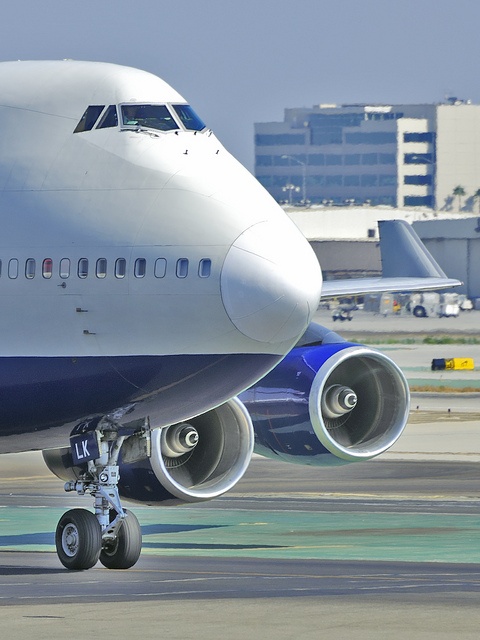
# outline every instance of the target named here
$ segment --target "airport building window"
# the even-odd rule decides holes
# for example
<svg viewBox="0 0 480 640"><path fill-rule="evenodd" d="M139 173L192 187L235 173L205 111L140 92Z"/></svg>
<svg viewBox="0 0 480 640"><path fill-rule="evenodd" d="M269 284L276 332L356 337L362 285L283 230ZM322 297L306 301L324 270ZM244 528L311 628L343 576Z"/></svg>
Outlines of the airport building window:
<svg viewBox="0 0 480 640"><path fill-rule="evenodd" d="M360 179L359 175L345 175L344 178L344 186L359 186L360 184Z"/></svg>
<svg viewBox="0 0 480 640"><path fill-rule="evenodd" d="M408 175L404 176L404 184L409 185L432 185L433 181L433 178L431 174L425 175Z"/></svg>
<svg viewBox="0 0 480 640"><path fill-rule="evenodd" d="M33 279L35 276L35 272L36 264L35 259L31 258L30 258L26 260L25 271L25 277L28 279Z"/></svg>
<svg viewBox="0 0 480 640"><path fill-rule="evenodd" d="M173 109L174 109L183 126L190 131L201 131L206 128L205 124L201 119L195 112L191 106L186 104L180 105L173 105Z"/></svg>
<svg viewBox="0 0 480 640"><path fill-rule="evenodd" d="M343 176L341 175L327 175L326 178L326 185L329 186L338 185L342 185L343 181Z"/></svg>
<svg viewBox="0 0 480 640"><path fill-rule="evenodd" d="M361 186L377 186L378 178L379 177L375 174L362 174L361 177Z"/></svg>
<svg viewBox="0 0 480 640"><path fill-rule="evenodd" d="M154 270L154 274L156 278L161 278L165 277L166 273L167 262L165 258L158 258L155 263Z"/></svg>
<svg viewBox="0 0 480 640"><path fill-rule="evenodd" d="M311 136L311 144L320 146L323 145L338 144L342 144L342 129L339 127L334 127L330 128L313 128Z"/></svg>
<svg viewBox="0 0 480 640"><path fill-rule="evenodd" d="M280 155L277 155L273 156L273 165L276 166L290 166L290 158L286 156Z"/></svg>
<svg viewBox="0 0 480 640"><path fill-rule="evenodd" d="M97 124L97 129L108 128L114 127L118 126L118 121L117 110L115 105L110 105L102 117L98 125Z"/></svg>
<svg viewBox="0 0 480 640"><path fill-rule="evenodd" d="M378 156L378 160L379 164L396 164L396 158L395 154L389 154L379 153Z"/></svg>
<svg viewBox="0 0 480 640"><path fill-rule="evenodd" d="M287 163L289 166L293 166L298 168L301 164L306 164L307 162L307 156L304 154L290 154L292 155L288 155L285 159Z"/></svg>
<svg viewBox="0 0 480 640"><path fill-rule="evenodd" d="M51 258L46 258L43 260L42 267L42 274L43 278L48 279L52 277L53 266L53 262Z"/></svg>
<svg viewBox="0 0 480 640"><path fill-rule="evenodd" d="M141 278L145 277L146 273L146 259L144 258L139 258L135 260L134 267L134 274L136 278Z"/></svg>
<svg viewBox="0 0 480 640"><path fill-rule="evenodd" d="M118 278L124 278L126 274L126 261L124 258L120 258L116 260L115 265L115 277Z"/></svg>
<svg viewBox="0 0 480 640"><path fill-rule="evenodd" d="M89 131L93 128L97 120L105 107L104 105L97 105L95 106L89 106L84 113L81 118L74 131L74 133Z"/></svg>
<svg viewBox="0 0 480 640"><path fill-rule="evenodd" d="M2 262L0 259L0 275L1 277L2 267Z"/></svg>
<svg viewBox="0 0 480 640"><path fill-rule="evenodd" d="M430 143L434 142L435 136L434 132L414 132L410 133L404 133L404 142L425 142Z"/></svg>
<svg viewBox="0 0 480 640"><path fill-rule="evenodd" d="M144 105L134 104L129 104L121 106L122 118L122 124L126 126L150 128L163 131L178 130L179 127L168 109L165 105L154 105L148 104Z"/></svg>
<svg viewBox="0 0 480 640"><path fill-rule="evenodd" d="M379 185L380 187L385 186L396 186L397 182L397 178L396 175L380 174L379 177Z"/></svg>
<svg viewBox="0 0 480 640"><path fill-rule="evenodd" d="M14 258L9 260L8 269L8 274L9 278L14 279L18 278L18 268L19 266L18 259Z"/></svg>
<svg viewBox="0 0 480 640"><path fill-rule="evenodd" d="M77 271L78 277L83 279L87 278L88 274L88 259L86 258L81 258L78 262L78 267Z"/></svg>
<svg viewBox="0 0 480 640"><path fill-rule="evenodd" d="M59 264L59 274L60 278L65 279L67 279L70 275L70 260L67 258L62 258Z"/></svg>
<svg viewBox="0 0 480 640"><path fill-rule="evenodd" d="M186 278L188 274L188 269L189 263L188 259L184 258L180 258L182 259L177 260L176 269L176 274L178 278Z"/></svg>
<svg viewBox="0 0 480 640"><path fill-rule="evenodd" d="M308 164L314 166L321 166L325 165L325 155L323 154L310 154L308 157Z"/></svg>
<svg viewBox="0 0 480 640"><path fill-rule="evenodd" d="M96 262L96 277L101 279L106 277L107 273L107 262L106 258L99 258Z"/></svg>
<svg viewBox="0 0 480 640"><path fill-rule="evenodd" d="M327 154L326 157L326 165L341 165L342 163L342 156L337 154Z"/></svg>
<svg viewBox="0 0 480 640"><path fill-rule="evenodd" d="M198 273L201 278L206 278L210 277L211 273L211 260L209 259L201 259L199 265L199 269Z"/></svg>
<svg viewBox="0 0 480 640"><path fill-rule="evenodd" d="M272 164L272 156L268 155L257 155L255 161L257 166L271 166Z"/></svg>
<svg viewBox="0 0 480 640"><path fill-rule="evenodd" d="M404 206L422 206L433 207L433 195L429 195L425 196L404 196Z"/></svg>
<svg viewBox="0 0 480 640"><path fill-rule="evenodd" d="M360 163L360 154L351 154L345 156L345 165L359 165Z"/></svg>
<svg viewBox="0 0 480 640"><path fill-rule="evenodd" d="M396 144L396 133L392 132L382 132L360 133L345 133L345 142L348 144L355 144L353 145L362 144L368 145L391 144Z"/></svg>
<svg viewBox="0 0 480 640"><path fill-rule="evenodd" d="M256 134L255 139L255 144L258 146L276 146L280 145L284 146L293 145L305 145L305 136L302 134Z"/></svg>
<svg viewBox="0 0 480 640"><path fill-rule="evenodd" d="M368 154L362 154L361 159L361 164L364 165L373 165L378 164L378 154L376 153L370 153Z"/></svg>
<svg viewBox="0 0 480 640"><path fill-rule="evenodd" d="M355 113L345 113L341 114L321 113L311 114L309 118L309 123L311 127L322 128L331 128L332 126L341 127L350 127L359 126L364 118L364 114L359 112Z"/></svg>
<svg viewBox="0 0 480 640"><path fill-rule="evenodd" d="M404 164L433 164L434 162L433 153L408 153L404 155Z"/></svg>

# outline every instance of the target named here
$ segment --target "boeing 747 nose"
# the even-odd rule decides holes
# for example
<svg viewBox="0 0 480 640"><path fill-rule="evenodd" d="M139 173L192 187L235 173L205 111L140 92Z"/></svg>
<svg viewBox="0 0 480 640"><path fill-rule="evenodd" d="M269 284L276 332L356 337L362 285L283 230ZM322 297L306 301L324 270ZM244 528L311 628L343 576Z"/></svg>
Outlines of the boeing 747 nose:
<svg viewBox="0 0 480 640"><path fill-rule="evenodd" d="M260 342L279 343L294 339L304 331L318 305L322 281L321 271L316 257L304 238L290 225L281 220L261 222L244 231L234 242L226 257L221 274L221 290L224 307L232 323L246 336Z"/></svg>

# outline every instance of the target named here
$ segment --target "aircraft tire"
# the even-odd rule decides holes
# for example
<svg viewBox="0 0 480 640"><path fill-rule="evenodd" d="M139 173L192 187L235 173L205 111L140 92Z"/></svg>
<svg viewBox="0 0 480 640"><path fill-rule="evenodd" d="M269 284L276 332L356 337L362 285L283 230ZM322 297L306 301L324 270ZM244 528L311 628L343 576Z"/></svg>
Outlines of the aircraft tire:
<svg viewBox="0 0 480 640"><path fill-rule="evenodd" d="M69 570L84 570L89 569L95 565L99 559L102 542L102 534L99 522L94 514L84 509L73 509L66 512L60 519L56 529L55 538L57 553L61 563Z"/></svg>
<svg viewBox="0 0 480 640"><path fill-rule="evenodd" d="M104 544L100 556L100 561L107 569L127 569L133 566L138 560L140 556L142 545L142 534L140 525L135 515L130 511L126 510L127 516L122 525L114 542Z"/></svg>

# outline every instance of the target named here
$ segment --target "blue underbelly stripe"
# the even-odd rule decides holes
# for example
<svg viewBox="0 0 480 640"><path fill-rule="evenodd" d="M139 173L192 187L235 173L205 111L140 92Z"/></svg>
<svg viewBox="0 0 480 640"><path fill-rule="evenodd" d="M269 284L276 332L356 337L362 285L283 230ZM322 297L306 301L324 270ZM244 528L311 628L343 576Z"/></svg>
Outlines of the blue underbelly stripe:
<svg viewBox="0 0 480 640"><path fill-rule="evenodd" d="M32 449L34 433L80 420L91 415L109 413L129 403L135 403L141 413L169 424L177 422L187 416L197 415L225 401L248 386L268 368L273 366L280 357L268 354L211 355L86 357L0 357L0 437L17 434L32 433Z"/></svg>

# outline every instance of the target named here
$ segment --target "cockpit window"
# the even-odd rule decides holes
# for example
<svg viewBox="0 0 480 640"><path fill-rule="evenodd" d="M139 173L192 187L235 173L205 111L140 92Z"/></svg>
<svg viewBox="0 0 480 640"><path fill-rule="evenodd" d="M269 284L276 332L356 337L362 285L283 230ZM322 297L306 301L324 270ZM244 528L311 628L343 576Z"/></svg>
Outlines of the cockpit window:
<svg viewBox="0 0 480 640"><path fill-rule="evenodd" d="M118 124L117 110L115 105L110 105L105 112L96 128L98 129L105 128L116 127Z"/></svg>
<svg viewBox="0 0 480 640"><path fill-rule="evenodd" d="M91 130L95 124L98 118L104 109L106 105L95 105L93 106L88 106L82 117L76 127L74 133L82 132Z"/></svg>
<svg viewBox="0 0 480 640"><path fill-rule="evenodd" d="M123 105L121 108L123 126L133 126L151 128L163 131L175 130L179 128L167 107L164 105L142 105L135 104L131 105Z"/></svg>
<svg viewBox="0 0 480 640"><path fill-rule="evenodd" d="M190 105L183 104L181 105L172 105L175 111L182 123L184 127L188 130L196 131L200 131L206 128L206 126L204 123L194 111Z"/></svg>

